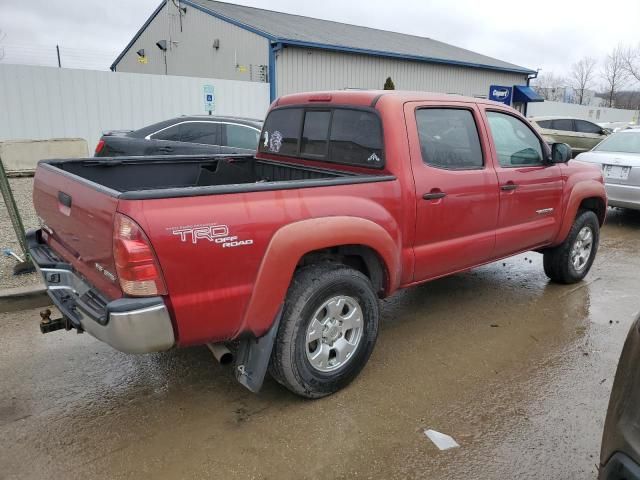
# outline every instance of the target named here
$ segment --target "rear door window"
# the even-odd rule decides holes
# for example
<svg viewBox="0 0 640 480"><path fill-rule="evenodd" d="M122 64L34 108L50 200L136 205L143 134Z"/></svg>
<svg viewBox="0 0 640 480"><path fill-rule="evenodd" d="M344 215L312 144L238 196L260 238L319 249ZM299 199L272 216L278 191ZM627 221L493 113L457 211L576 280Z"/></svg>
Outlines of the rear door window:
<svg viewBox="0 0 640 480"><path fill-rule="evenodd" d="M587 121L581 120L575 120L576 130L581 133L598 134L602 134L602 128L595 124Z"/></svg>
<svg viewBox="0 0 640 480"><path fill-rule="evenodd" d="M221 145L220 130L220 124L212 122L187 122L182 124L181 125L181 130L180 141L185 142L212 145Z"/></svg>
<svg viewBox="0 0 640 480"><path fill-rule="evenodd" d="M574 131L574 127L573 120L571 119L556 119L552 121L552 129L562 131Z"/></svg>
<svg viewBox="0 0 640 480"><path fill-rule="evenodd" d="M448 109L427 108L416 111L416 119L423 161L430 166L447 169L471 169L483 167L483 157L476 125L471 111L462 109Z"/></svg>
<svg viewBox="0 0 640 480"><path fill-rule="evenodd" d="M180 125L175 125L164 129L157 133L150 136L149 138L155 140L180 141Z"/></svg>
<svg viewBox="0 0 640 480"><path fill-rule="evenodd" d="M251 150L255 150L257 146L260 135L258 131L252 128L245 126L233 124L224 124L225 131L226 135L224 144L229 147L246 149Z"/></svg>

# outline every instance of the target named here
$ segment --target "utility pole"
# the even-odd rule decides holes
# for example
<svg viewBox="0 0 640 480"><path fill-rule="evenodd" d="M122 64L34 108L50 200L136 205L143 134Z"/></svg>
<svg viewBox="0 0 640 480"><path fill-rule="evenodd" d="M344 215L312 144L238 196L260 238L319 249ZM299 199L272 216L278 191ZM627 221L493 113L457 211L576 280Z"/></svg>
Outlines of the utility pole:
<svg viewBox="0 0 640 480"><path fill-rule="evenodd" d="M58 66L60 69L61 67L61 63L60 52L59 45L56 45L57 56Z"/></svg>

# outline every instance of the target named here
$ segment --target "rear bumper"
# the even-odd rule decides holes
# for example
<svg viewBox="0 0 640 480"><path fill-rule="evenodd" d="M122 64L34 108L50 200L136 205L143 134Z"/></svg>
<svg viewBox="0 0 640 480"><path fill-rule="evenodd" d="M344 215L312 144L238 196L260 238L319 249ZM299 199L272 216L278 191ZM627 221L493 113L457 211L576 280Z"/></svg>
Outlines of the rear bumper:
<svg viewBox="0 0 640 480"><path fill-rule="evenodd" d="M640 466L627 456L617 451L600 469L599 480L640 480Z"/></svg>
<svg viewBox="0 0 640 480"><path fill-rule="evenodd" d="M49 295L55 305L71 323L118 350L128 353L145 353L167 350L175 344L175 337L169 313L162 297L138 298L122 298L109 302L87 282L74 272L72 266L58 258L56 254L46 244L39 242L40 236L39 231L30 231L27 235L27 239L30 255L36 267L42 275Z"/></svg>
<svg viewBox="0 0 640 480"><path fill-rule="evenodd" d="M605 185L607 193L609 206L610 206L640 210L640 187L636 186L615 184L610 184L606 183Z"/></svg>

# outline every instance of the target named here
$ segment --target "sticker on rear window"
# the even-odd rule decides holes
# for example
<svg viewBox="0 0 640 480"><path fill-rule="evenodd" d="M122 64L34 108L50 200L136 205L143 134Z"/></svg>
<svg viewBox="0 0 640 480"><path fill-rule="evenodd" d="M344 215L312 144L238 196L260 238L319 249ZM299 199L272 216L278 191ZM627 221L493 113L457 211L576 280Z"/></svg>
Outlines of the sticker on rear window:
<svg viewBox="0 0 640 480"><path fill-rule="evenodd" d="M269 148L271 152L277 153L281 150L282 144L283 136L280 131L276 130L270 135L269 142Z"/></svg>

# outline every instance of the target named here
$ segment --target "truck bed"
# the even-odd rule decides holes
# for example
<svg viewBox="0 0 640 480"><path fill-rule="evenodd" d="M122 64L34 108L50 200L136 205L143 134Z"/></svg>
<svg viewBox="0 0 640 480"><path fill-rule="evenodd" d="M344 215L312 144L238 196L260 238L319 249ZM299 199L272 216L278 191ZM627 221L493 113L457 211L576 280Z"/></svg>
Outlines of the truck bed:
<svg viewBox="0 0 640 480"><path fill-rule="evenodd" d="M363 174L260 159L245 155L233 156L224 155L220 156L127 157L78 159L72 160L47 160L42 163L71 174L116 197L124 199L140 199L208 195L344 184L371 182L388 180L390 176L379 173Z"/></svg>

